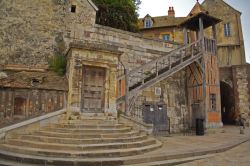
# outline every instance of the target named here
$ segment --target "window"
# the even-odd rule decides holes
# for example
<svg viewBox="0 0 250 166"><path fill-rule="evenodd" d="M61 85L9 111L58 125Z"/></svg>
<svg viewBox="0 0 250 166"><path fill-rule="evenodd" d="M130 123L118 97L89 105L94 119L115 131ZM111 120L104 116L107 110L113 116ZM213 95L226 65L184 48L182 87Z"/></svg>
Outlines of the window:
<svg viewBox="0 0 250 166"><path fill-rule="evenodd" d="M147 28L151 28L152 26L152 20L150 19L146 19L144 23L144 27Z"/></svg>
<svg viewBox="0 0 250 166"><path fill-rule="evenodd" d="M71 12L74 13L76 12L76 5L72 5L71 8Z"/></svg>
<svg viewBox="0 0 250 166"><path fill-rule="evenodd" d="M224 35L227 37L231 36L231 34L230 23L226 23L225 25L224 23Z"/></svg>
<svg viewBox="0 0 250 166"><path fill-rule="evenodd" d="M216 94L210 94L210 100L211 104L210 102L211 106L211 111L216 111Z"/></svg>
<svg viewBox="0 0 250 166"><path fill-rule="evenodd" d="M170 41L170 35L168 34L164 34L163 36L163 40L166 41Z"/></svg>

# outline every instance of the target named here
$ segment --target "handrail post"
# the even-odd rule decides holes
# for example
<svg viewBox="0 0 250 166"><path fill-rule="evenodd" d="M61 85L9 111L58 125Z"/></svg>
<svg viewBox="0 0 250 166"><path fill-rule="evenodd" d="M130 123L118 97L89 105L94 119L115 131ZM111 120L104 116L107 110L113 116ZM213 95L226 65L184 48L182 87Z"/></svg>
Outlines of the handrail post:
<svg viewBox="0 0 250 166"><path fill-rule="evenodd" d="M156 69L156 75L157 77L159 73L158 72L158 62L156 62L156 67L155 65Z"/></svg>
<svg viewBox="0 0 250 166"><path fill-rule="evenodd" d="M129 114L129 78L128 69L124 69L125 77L125 94L126 92L125 97L125 115L128 116Z"/></svg>
<svg viewBox="0 0 250 166"><path fill-rule="evenodd" d="M169 56L168 60L169 58L169 69L171 69L171 56Z"/></svg>

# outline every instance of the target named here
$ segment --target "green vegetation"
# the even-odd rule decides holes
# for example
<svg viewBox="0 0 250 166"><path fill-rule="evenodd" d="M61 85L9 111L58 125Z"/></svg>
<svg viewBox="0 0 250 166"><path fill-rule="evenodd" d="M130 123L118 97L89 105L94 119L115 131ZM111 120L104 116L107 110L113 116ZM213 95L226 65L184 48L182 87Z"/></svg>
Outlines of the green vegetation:
<svg viewBox="0 0 250 166"><path fill-rule="evenodd" d="M66 70L67 61L65 56L60 54L58 55L56 55L50 58L49 59L48 61L49 65L49 69L57 73L58 75L63 76L65 74Z"/></svg>
<svg viewBox="0 0 250 166"><path fill-rule="evenodd" d="M99 10L97 13L97 16L96 23L99 24L112 27L114 28L121 29L127 31L134 32L138 32L139 28L138 27L138 15L137 11L141 2L140 0L93 0L94 3L98 6Z"/></svg>

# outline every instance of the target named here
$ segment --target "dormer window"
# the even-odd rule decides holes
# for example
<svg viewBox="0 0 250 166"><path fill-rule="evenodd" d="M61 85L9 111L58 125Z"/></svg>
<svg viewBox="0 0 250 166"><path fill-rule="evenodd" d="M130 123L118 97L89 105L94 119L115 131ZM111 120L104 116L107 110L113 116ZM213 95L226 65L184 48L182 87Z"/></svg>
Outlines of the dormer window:
<svg viewBox="0 0 250 166"><path fill-rule="evenodd" d="M153 24L153 21L149 18L147 19L145 19L144 23L144 27L147 28L151 28Z"/></svg>
<svg viewBox="0 0 250 166"><path fill-rule="evenodd" d="M76 5L72 5L70 10L72 13L76 13Z"/></svg>

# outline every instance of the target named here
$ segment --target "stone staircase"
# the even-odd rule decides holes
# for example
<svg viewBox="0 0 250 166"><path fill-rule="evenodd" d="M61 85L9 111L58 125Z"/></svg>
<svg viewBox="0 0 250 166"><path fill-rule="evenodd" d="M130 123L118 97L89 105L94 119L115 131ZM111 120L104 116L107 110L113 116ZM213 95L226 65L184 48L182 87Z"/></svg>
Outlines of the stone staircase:
<svg viewBox="0 0 250 166"><path fill-rule="evenodd" d="M123 165L124 161L130 159L127 157L133 157L136 155L143 154L154 150L161 147L162 143L144 133L146 132L135 130L130 126L116 122L118 121L113 119L108 119L105 117L90 117L88 118L84 118L73 120L65 120L59 123L53 124L42 128L38 131L34 131L29 133L10 135L0 146L0 165L7 166L14 166L45 165L50 166L54 165L71 166L81 165L92 166L99 166Z"/></svg>

